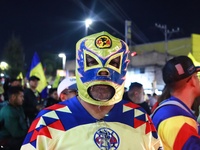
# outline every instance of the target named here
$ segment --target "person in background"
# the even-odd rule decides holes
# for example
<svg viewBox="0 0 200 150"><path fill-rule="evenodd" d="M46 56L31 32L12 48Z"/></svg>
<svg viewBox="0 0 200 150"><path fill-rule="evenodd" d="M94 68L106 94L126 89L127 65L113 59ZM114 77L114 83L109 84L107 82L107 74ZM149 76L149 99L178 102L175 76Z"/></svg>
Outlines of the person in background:
<svg viewBox="0 0 200 150"><path fill-rule="evenodd" d="M8 103L6 102L5 104L4 98L4 92L3 85L0 85L0 109L5 105Z"/></svg>
<svg viewBox="0 0 200 150"><path fill-rule="evenodd" d="M58 86L57 91L58 96L60 100L60 101L64 101L69 99L75 96L77 96L77 89L76 78L74 77L67 77L61 81Z"/></svg>
<svg viewBox="0 0 200 150"><path fill-rule="evenodd" d="M162 70L163 79L166 85L170 92L170 97L162 102L157 108L151 116L154 124L156 127L160 137L163 143L165 150L195 150L200 149L200 134L199 136L200 127L196 120L197 119L191 109L193 103L196 97L200 96L200 82L196 73L200 71L200 67L195 67L192 61L189 57L185 56L177 56L167 61Z"/></svg>
<svg viewBox="0 0 200 150"><path fill-rule="evenodd" d="M124 92L127 92L127 87L124 87Z"/></svg>
<svg viewBox="0 0 200 150"><path fill-rule="evenodd" d="M158 96L158 100L157 101L153 106L151 109L151 113L153 113L157 107L158 107L161 102L169 98L170 98L171 94L170 96L170 89L165 85L162 91L162 94Z"/></svg>
<svg viewBox="0 0 200 150"><path fill-rule="evenodd" d="M78 90L78 96L69 99L42 110L32 124L21 149L22 150L48 149L49 150L57 149L84 150L89 149L94 150L105 149L125 150L132 149L143 150L162 149L162 144L153 125L149 116L140 106L122 99L124 91L125 78L129 61L128 56L129 51L127 44L123 41L113 36L106 32L101 32L86 37L77 42L76 49L76 78Z"/></svg>
<svg viewBox="0 0 200 150"><path fill-rule="evenodd" d="M10 87L8 91L9 103L1 109L0 114L0 120L1 124L0 131L0 142L1 148L12 150L19 150L21 146L26 134L28 130L28 127L26 123L25 116L22 106L23 100L24 100L24 96L22 87L16 86L12 86L14 87Z"/></svg>
<svg viewBox="0 0 200 150"><path fill-rule="evenodd" d="M3 93L4 97L4 100L7 101L8 101L8 92L7 94L8 89L10 86L10 79L9 78L5 78L5 80L3 84L4 94Z"/></svg>
<svg viewBox="0 0 200 150"><path fill-rule="evenodd" d="M198 98L195 98L194 102L191 108L193 111L193 112L197 118L199 115L199 111L200 101L200 97L196 97Z"/></svg>
<svg viewBox="0 0 200 150"><path fill-rule="evenodd" d="M196 98L195 101L197 101L192 104L197 106L195 106L196 110L195 113L197 114L195 114L197 117L197 121L200 125L200 102L199 104L200 100L200 96ZM194 107L194 106L193 105L193 107Z"/></svg>
<svg viewBox="0 0 200 150"><path fill-rule="evenodd" d="M29 84L30 88L26 88L24 91L24 101L23 106L24 110L27 120L29 127L30 125L37 115L40 110L44 108L44 107L41 97L40 93L37 91L38 81L40 80L39 78L35 76L31 76L29 79Z"/></svg>
<svg viewBox="0 0 200 150"><path fill-rule="evenodd" d="M4 89L2 83L0 81L0 106L3 101L4 103Z"/></svg>
<svg viewBox="0 0 200 150"><path fill-rule="evenodd" d="M22 86L21 81L21 79L11 78L10 81L10 86Z"/></svg>
<svg viewBox="0 0 200 150"><path fill-rule="evenodd" d="M49 90L49 96L46 100L46 106L44 107L48 107L52 105L56 104L60 102L59 99L57 92L57 88L52 88L50 89Z"/></svg>
<svg viewBox="0 0 200 150"><path fill-rule="evenodd" d="M137 82L134 82L130 84L129 89L128 91L124 93L123 98L124 99L132 102L139 105L150 115L151 113L148 103L144 100L144 92L143 85Z"/></svg>
<svg viewBox="0 0 200 150"><path fill-rule="evenodd" d="M5 100L4 104L7 104L8 102L8 91L10 87L17 86L21 86L21 80L20 79L12 78L11 79L9 78L5 80L7 81L3 84L5 84L4 87L4 100Z"/></svg>
<svg viewBox="0 0 200 150"><path fill-rule="evenodd" d="M151 97L149 99L150 108L152 109L153 105L154 106L158 99L158 95L155 93L153 93Z"/></svg>

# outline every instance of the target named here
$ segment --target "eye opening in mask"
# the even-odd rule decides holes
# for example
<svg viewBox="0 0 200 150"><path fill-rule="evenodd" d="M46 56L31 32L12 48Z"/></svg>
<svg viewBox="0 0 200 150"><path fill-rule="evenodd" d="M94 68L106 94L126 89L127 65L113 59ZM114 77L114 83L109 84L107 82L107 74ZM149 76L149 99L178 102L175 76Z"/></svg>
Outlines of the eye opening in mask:
<svg viewBox="0 0 200 150"><path fill-rule="evenodd" d="M117 68L118 70L120 66L120 64L121 56L119 56L117 57L112 59L109 64L110 65Z"/></svg>
<svg viewBox="0 0 200 150"><path fill-rule="evenodd" d="M121 73L122 66L123 52L117 54L110 56L110 57L107 61L105 65L105 67L112 69L117 72L120 73Z"/></svg>
<svg viewBox="0 0 200 150"><path fill-rule="evenodd" d="M95 60L97 59L95 59L91 56L87 54L86 55L86 63L87 67L91 66L98 65L98 62Z"/></svg>

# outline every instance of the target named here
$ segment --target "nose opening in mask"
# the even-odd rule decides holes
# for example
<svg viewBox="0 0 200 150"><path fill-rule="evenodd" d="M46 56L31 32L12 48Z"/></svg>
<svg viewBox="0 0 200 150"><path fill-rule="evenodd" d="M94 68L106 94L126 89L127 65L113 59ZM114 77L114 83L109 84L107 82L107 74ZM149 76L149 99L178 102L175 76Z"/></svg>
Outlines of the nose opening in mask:
<svg viewBox="0 0 200 150"><path fill-rule="evenodd" d="M100 76L109 76L110 74L108 70L106 69L103 69L99 70L97 75Z"/></svg>

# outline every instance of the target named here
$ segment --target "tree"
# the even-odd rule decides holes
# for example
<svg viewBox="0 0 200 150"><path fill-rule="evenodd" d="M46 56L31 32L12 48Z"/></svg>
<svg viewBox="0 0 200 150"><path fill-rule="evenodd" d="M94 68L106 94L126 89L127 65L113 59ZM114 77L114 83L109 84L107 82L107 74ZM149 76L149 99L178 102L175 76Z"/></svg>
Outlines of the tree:
<svg viewBox="0 0 200 150"><path fill-rule="evenodd" d="M22 72L24 75L24 63L25 65L24 60L25 60L24 58L24 54L23 49L20 38L17 37L13 34L11 38L6 45L4 49L4 55L3 53L4 59L8 64L9 65L9 69L7 71L7 75L11 78L16 78L19 73Z"/></svg>
<svg viewBox="0 0 200 150"><path fill-rule="evenodd" d="M45 69L45 74L48 76L56 76L56 72L59 67L59 64L58 58L59 60L61 59L59 58L58 57L57 54L51 53L43 52L41 56L43 66ZM60 66L61 69L63 67L61 66ZM62 65L61 62L60 65Z"/></svg>

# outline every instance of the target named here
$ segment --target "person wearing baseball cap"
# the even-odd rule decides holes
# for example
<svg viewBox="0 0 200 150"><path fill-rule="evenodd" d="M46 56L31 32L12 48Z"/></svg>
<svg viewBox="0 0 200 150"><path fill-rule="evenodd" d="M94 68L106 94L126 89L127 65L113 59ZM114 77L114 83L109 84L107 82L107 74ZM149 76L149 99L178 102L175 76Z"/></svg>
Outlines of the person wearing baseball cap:
<svg viewBox="0 0 200 150"><path fill-rule="evenodd" d="M40 81L40 78L36 77L38 76L32 75L29 79L29 81L36 81L34 80L39 81Z"/></svg>
<svg viewBox="0 0 200 150"><path fill-rule="evenodd" d="M24 91L24 100L23 107L26 117L29 127L30 125L37 115L41 109L45 108L44 107L41 96L41 94L37 89L40 79L40 78L34 75L33 75L31 76L30 76L28 80L29 82L29 88L26 88Z"/></svg>
<svg viewBox="0 0 200 150"><path fill-rule="evenodd" d="M200 96L200 81L198 77L198 72L200 71L200 67L195 67L192 61L189 57L185 56L177 56L167 61L162 70L163 80L170 92L171 97L161 102L154 112L151 116L154 124L158 131L160 137L166 150L170 149L177 150L189 150L200 149L200 134L198 134L200 127L196 120L197 119L193 112L192 113L191 107L196 97Z"/></svg>
<svg viewBox="0 0 200 150"><path fill-rule="evenodd" d="M58 86L57 91L58 96L61 101L64 101L69 99L75 96L77 96L77 89L76 78L74 77L67 77L61 81Z"/></svg>

